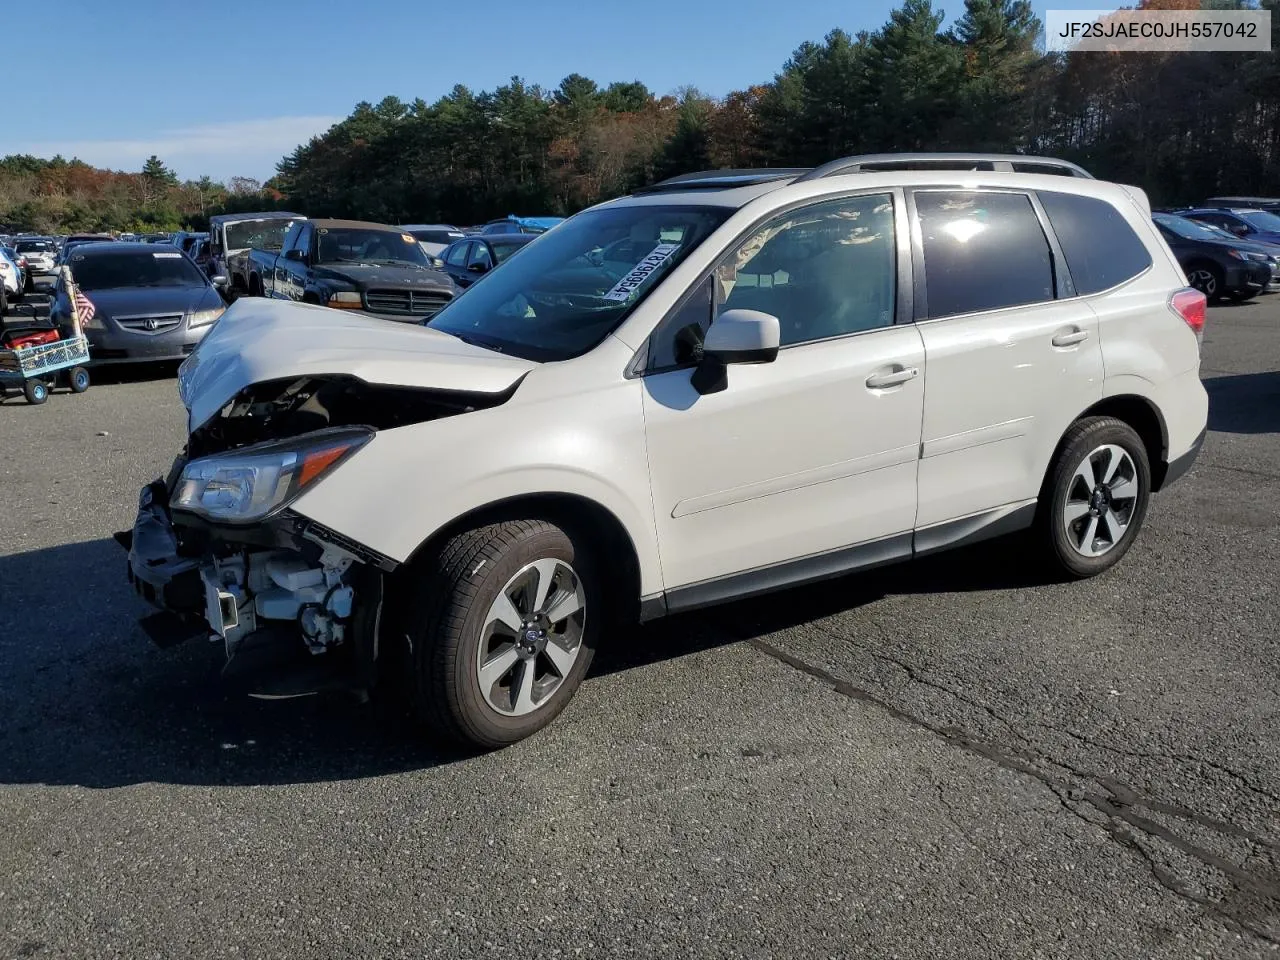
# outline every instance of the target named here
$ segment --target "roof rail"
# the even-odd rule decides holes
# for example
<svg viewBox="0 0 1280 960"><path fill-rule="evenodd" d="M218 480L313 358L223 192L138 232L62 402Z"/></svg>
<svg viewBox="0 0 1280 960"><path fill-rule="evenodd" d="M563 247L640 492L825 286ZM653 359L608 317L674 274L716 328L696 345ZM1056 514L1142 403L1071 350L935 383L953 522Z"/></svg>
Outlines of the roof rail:
<svg viewBox="0 0 1280 960"><path fill-rule="evenodd" d="M911 169L980 170L1007 172L1041 172L1093 179L1092 175L1074 163L1054 158L1013 154L975 153L887 153L853 156L839 159L817 167L800 176L796 182L803 182L832 176L856 173Z"/></svg>
<svg viewBox="0 0 1280 960"><path fill-rule="evenodd" d="M672 190L726 189L788 179L793 179L809 172L809 168L755 168L751 169L722 169L702 171L679 175L636 189L633 193L662 192Z"/></svg>

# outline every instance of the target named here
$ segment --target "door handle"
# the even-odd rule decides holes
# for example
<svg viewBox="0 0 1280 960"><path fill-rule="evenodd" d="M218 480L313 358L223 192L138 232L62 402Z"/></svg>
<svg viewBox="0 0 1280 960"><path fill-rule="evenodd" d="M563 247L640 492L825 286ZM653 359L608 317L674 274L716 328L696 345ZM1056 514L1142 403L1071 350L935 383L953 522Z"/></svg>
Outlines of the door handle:
<svg viewBox="0 0 1280 960"><path fill-rule="evenodd" d="M1069 347L1080 343L1087 339L1088 335L1087 331L1077 329L1057 334L1052 338L1051 342L1054 347Z"/></svg>
<svg viewBox="0 0 1280 960"><path fill-rule="evenodd" d="M905 383L918 376L919 372L918 368L901 368L887 372L873 374L866 379L866 388L874 390L891 388Z"/></svg>

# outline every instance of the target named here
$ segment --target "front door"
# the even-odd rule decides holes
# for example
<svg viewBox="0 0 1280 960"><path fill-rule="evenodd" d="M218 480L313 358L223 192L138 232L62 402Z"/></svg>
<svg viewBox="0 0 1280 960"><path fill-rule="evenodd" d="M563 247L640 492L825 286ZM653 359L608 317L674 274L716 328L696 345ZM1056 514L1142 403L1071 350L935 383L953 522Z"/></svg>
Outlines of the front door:
<svg viewBox="0 0 1280 960"><path fill-rule="evenodd" d="M884 193L822 201L776 217L751 234L657 329L651 339L643 400L653 497L665 585L673 609L681 588L696 584L700 603L713 598L719 580L729 596L748 579L776 585L858 565L863 560L907 556L916 507L916 473L924 392L924 349L918 329L897 321L900 196ZM700 396L691 384L692 364L702 336L716 314L730 308L757 309L779 318L782 348L773 363L729 366L725 390Z"/></svg>

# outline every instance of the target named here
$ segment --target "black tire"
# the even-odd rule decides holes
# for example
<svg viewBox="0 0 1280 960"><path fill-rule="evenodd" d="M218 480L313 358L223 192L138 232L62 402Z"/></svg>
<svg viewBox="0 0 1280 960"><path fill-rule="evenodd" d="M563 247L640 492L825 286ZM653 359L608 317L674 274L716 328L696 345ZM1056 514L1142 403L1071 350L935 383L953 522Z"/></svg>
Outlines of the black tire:
<svg viewBox="0 0 1280 960"><path fill-rule="evenodd" d="M78 394L87 391L90 385L90 380L88 371L83 367L75 367L68 371L67 378L68 384L72 392Z"/></svg>
<svg viewBox="0 0 1280 960"><path fill-rule="evenodd" d="M49 391L47 385L40 380L36 379L29 379L24 381L23 389L24 395L28 403L34 405L39 405L44 403L48 399Z"/></svg>
<svg viewBox="0 0 1280 960"><path fill-rule="evenodd" d="M2 283L0 283L0 318L7 316L8 312L8 294Z"/></svg>
<svg viewBox="0 0 1280 960"><path fill-rule="evenodd" d="M1055 573L1078 579L1095 576L1111 568L1125 555L1141 529L1151 496L1151 470L1145 446L1136 432L1127 424L1113 417L1089 417L1076 421L1063 437L1042 489L1036 523L1036 535L1044 556ZM1077 481L1076 472L1090 454L1105 445L1117 446L1128 455L1135 487L1132 506L1117 498L1126 508L1127 522L1119 539L1097 556L1086 556L1073 545L1065 516L1069 498L1078 505L1088 498L1082 481ZM1089 533L1088 523L1094 518L1092 509L1075 522L1081 544ZM1097 526L1100 536L1091 540L1090 546L1111 541L1101 533L1108 528L1104 517ZM1118 483L1102 485L1108 488L1101 502L1110 502L1110 486L1122 489ZM1117 477L1125 476L1131 471L1123 466Z"/></svg>
<svg viewBox="0 0 1280 960"><path fill-rule="evenodd" d="M1214 263L1207 261L1199 261L1189 265L1186 269L1190 285L1204 294L1209 302L1214 302L1222 298L1225 293L1224 289L1225 279L1222 269Z"/></svg>
<svg viewBox="0 0 1280 960"><path fill-rule="evenodd" d="M409 697L428 734L454 745L492 750L524 739L554 720L574 694L591 663L600 626L606 619L603 596L588 549L557 526L543 520L517 520L477 527L454 536L423 567L407 614L406 633L409 638L414 683ZM508 582L527 565L546 558L570 563L586 596L580 652L558 687L539 705L523 716L505 716L486 702L476 670L488 610Z"/></svg>

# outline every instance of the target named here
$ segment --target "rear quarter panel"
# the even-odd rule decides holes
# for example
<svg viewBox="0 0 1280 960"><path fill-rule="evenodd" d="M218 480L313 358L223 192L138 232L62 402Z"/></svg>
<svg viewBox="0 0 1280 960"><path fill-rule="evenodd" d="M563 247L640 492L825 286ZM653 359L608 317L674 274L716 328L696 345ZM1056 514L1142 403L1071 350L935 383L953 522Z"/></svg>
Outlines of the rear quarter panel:
<svg viewBox="0 0 1280 960"><path fill-rule="evenodd" d="M1189 450L1207 423L1207 394L1199 379L1200 343L1193 331L1169 306L1169 297L1187 282L1173 254L1149 218L1135 205L1119 208L1151 253L1152 267L1134 280L1091 298L1090 305L1098 316L1103 353L1105 397L1136 395L1149 400L1160 412L1167 434L1166 456L1171 459Z"/></svg>

